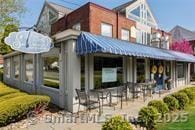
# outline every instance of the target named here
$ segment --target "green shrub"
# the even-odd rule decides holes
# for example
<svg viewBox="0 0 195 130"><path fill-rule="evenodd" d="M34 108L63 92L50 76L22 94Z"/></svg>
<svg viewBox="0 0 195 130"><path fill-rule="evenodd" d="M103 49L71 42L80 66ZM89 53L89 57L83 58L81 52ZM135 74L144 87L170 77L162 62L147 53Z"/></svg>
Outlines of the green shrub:
<svg viewBox="0 0 195 130"><path fill-rule="evenodd" d="M163 99L164 103L166 103L170 111L174 111L178 109L179 107L179 103L177 99L175 97L171 96L167 96Z"/></svg>
<svg viewBox="0 0 195 130"><path fill-rule="evenodd" d="M115 116L117 117L113 117L108 120L103 124L102 129L103 130L133 130L133 129L129 122L124 119L120 116Z"/></svg>
<svg viewBox="0 0 195 130"><path fill-rule="evenodd" d="M157 124L157 120L159 115L157 109L151 106L147 106L149 107L143 107L139 112L138 119L140 126L147 128L147 130L152 130L156 128Z"/></svg>
<svg viewBox="0 0 195 130"><path fill-rule="evenodd" d="M148 106L152 106L157 109L157 110L162 116L163 118L165 114L169 111L168 107L163 101L159 100L152 100L154 101L150 101L148 104Z"/></svg>
<svg viewBox="0 0 195 130"><path fill-rule="evenodd" d="M194 94L192 89L189 88L179 91L182 92L186 93L189 99L189 103L192 103L194 100Z"/></svg>
<svg viewBox="0 0 195 130"><path fill-rule="evenodd" d="M17 96L19 97L9 99L5 101L0 102L0 126L4 126L8 124L9 123L17 121L21 119L29 113L27 112L29 112L38 106L43 105L48 105L50 98L46 96L37 96L29 95L26 95L22 96Z"/></svg>
<svg viewBox="0 0 195 130"><path fill-rule="evenodd" d="M177 99L179 104L179 108L180 110L185 108L189 102L189 98L188 98L187 94L186 94L183 92L178 92L171 95Z"/></svg>

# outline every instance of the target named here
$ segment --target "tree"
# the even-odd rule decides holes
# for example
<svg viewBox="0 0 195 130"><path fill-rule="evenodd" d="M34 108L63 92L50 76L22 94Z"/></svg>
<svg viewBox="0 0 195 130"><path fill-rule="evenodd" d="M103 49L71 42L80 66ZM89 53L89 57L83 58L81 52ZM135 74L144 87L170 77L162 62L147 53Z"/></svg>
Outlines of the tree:
<svg viewBox="0 0 195 130"><path fill-rule="evenodd" d="M188 41L184 39L185 40L179 41L177 41L172 44L170 48L172 49L170 50L173 50L185 53L189 54L193 54L193 51L192 46Z"/></svg>
<svg viewBox="0 0 195 130"><path fill-rule="evenodd" d="M0 54L5 54L10 52L11 51L10 47L5 44L4 42L4 38L9 35L10 32L17 31L19 26L19 20L21 15L25 12L24 1L25 0L0 0Z"/></svg>

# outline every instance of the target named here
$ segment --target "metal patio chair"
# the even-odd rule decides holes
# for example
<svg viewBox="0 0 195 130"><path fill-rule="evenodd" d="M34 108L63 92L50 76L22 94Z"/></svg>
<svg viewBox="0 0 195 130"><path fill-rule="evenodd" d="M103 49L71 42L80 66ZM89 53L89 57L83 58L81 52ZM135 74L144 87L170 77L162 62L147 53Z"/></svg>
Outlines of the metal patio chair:
<svg viewBox="0 0 195 130"><path fill-rule="evenodd" d="M126 103L127 103L127 86L123 85L125 86L121 86L117 87L111 89L113 89L111 92L111 96L110 94L111 98L111 102L113 97L117 98L117 102L119 97L121 104L121 110L122 108L123 102L123 98L125 98L126 99Z"/></svg>
<svg viewBox="0 0 195 130"><path fill-rule="evenodd" d="M80 105L84 106L86 109L87 112L89 110L90 112L91 109L97 107L94 105L98 105L99 111L99 113L101 113L101 109L99 96L98 93L90 92L80 91L82 90L76 89L77 96L79 101L78 111L78 113L80 109Z"/></svg>

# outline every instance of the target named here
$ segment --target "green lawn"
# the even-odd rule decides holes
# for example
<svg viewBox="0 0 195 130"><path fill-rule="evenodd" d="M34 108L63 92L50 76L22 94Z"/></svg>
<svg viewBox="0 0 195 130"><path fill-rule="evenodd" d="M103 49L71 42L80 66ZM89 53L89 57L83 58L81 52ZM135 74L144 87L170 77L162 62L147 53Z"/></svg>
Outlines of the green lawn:
<svg viewBox="0 0 195 130"><path fill-rule="evenodd" d="M195 130L195 100L194 103L189 106L185 109L185 111L179 113L188 113L188 121L184 122L185 121L181 121L181 117L177 119L179 120L176 122L167 123L163 123L158 126L157 130Z"/></svg>

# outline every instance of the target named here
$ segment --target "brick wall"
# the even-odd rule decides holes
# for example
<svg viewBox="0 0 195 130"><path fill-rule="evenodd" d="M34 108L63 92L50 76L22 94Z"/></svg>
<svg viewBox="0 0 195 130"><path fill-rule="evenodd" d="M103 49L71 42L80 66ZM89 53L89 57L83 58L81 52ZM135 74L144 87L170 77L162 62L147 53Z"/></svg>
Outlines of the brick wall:
<svg viewBox="0 0 195 130"><path fill-rule="evenodd" d="M136 26L136 24L134 21L130 20L125 17L121 15L119 15L115 12L113 11L98 5L91 3L87 3L87 4L74 11L66 16L62 18L58 21L52 25L52 34L62 31L66 29L72 28L73 25L79 22L80 22L82 31L86 31L95 34L100 35L101 33L101 23L104 23L111 24L113 28L113 38L117 38L121 39L121 29L127 29L130 31L132 26ZM133 42L137 41L136 40L135 38L131 38L130 36L130 41Z"/></svg>
<svg viewBox="0 0 195 130"><path fill-rule="evenodd" d="M55 34L59 32L64 31L64 30L72 28L72 26L78 23L79 21L81 25L81 30L84 31L90 32L89 31L90 27L89 26L89 4L87 4L83 6L76 10L72 12L66 16L63 17L53 24L52 24L51 28L51 32L53 32L50 34Z"/></svg>

